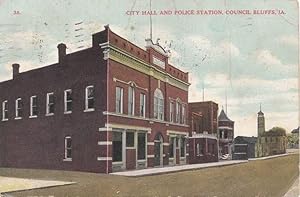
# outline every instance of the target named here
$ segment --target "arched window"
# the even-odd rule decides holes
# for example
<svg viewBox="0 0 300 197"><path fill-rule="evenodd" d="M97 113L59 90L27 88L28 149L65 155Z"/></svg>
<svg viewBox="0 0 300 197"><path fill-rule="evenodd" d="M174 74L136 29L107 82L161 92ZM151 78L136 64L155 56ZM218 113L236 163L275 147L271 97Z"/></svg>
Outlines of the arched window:
<svg viewBox="0 0 300 197"><path fill-rule="evenodd" d="M160 91L162 90L156 89L154 93L154 118L160 120L164 120L164 98L162 92Z"/></svg>

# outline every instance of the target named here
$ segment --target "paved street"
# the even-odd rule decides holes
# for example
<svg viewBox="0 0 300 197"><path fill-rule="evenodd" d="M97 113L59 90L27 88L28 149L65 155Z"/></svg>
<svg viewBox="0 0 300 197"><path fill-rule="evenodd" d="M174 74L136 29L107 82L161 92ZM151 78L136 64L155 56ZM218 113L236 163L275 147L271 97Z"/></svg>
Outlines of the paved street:
<svg viewBox="0 0 300 197"><path fill-rule="evenodd" d="M131 177L91 173L45 170L14 169L4 168L0 168L0 176L11 176L26 179L47 180L56 180L66 182L76 182L76 184L17 192L7 194L15 197L34 196L48 196L58 197L75 196L80 197L93 196L110 197L114 196L119 197L136 197L170 196L193 197L252 197L256 196L263 197L283 197L295 181L295 177L298 173L299 163L299 154L292 154L285 156L262 160L251 161L238 164L223 166L216 166L203 169L195 169L184 171L151 176Z"/></svg>

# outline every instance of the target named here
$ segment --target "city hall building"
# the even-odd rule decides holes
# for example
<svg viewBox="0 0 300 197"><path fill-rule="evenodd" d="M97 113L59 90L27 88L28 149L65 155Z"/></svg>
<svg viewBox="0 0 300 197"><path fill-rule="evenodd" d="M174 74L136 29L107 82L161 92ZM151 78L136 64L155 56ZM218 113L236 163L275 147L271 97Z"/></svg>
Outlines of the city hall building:
<svg viewBox="0 0 300 197"><path fill-rule="evenodd" d="M168 61L168 54L158 45L147 39L147 47L143 49L114 33L106 25L105 30L93 35L92 42L92 47L67 55L65 44L58 44L58 63L25 72L19 73L20 64L13 64L13 79L0 83L1 120L0 125L0 167L7 167L48 169L71 170L105 173L118 171L160 166L182 165L188 162L187 139L189 132L189 127L187 119L188 109L188 74L171 65Z"/></svg>

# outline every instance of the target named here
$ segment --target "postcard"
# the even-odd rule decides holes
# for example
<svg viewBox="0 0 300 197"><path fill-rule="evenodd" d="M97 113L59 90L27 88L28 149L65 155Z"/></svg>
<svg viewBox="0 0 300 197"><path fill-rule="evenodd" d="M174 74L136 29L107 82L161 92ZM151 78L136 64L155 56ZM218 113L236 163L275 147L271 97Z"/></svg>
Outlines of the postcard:
<svg viewBox="0 0 300 197"><path fill-rule="evenodd" d="M74 0L27 0L0 0L0 196L56 197L61 196L105 196L228 197L299 196L299 91L299 6L296 0L213 1L203 0L125 0L121 1L111 0L92 1Z"/></svg>

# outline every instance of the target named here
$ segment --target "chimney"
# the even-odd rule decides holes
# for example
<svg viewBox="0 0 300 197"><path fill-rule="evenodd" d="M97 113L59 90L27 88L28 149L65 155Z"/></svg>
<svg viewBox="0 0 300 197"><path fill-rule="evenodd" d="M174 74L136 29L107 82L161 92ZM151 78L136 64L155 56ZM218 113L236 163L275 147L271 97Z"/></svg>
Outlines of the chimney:
<svg viewBox="0 0 300 197"><path fill-rule="evenodd" d="M60 45L59 43L57 47L58 49L58 57L59 63L62 63L64 61L66 54L66 45L64 43L60 43Z"/></svg>
<svg viewBox="0 0 300 197"><path fill-rule="evenodd" d="M15 79L19 74L19 69L20 65L16 63L14 63L13 65L12 63L13 73L13 79Z"/></svg>

